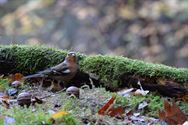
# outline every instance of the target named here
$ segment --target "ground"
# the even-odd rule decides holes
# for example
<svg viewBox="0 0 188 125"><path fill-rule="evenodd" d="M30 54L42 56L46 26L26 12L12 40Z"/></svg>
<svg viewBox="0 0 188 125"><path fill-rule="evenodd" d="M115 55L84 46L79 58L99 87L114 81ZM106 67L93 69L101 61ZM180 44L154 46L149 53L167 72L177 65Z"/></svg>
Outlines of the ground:
<svg viewBox="0 0 188 125"><path fill-rule="evenodd" d="M145 96L139 95L135 95L128 93L129 96L124 97L114 92L114 93L105 90L105 88L97 88L89 89L88 86L82 86L80 89L80 96L81 97L77 98L73 96L71 97L67 95L65 91L58 92L54 93L48 91L48 88L41 88L38 86L23 85L21 88L17 89L19 94L24 91L31 93L34 96L41 97L45 97L42 104L36 104L32 106L26 107L20 107L17 103L11 104L8 110L4 103L0 104L0 113L1 111L0 120L0 124L4 124L12 119L16 125L25 125L26 122L29 125L35 125L33 124L45 125L49 124L58 125L62 124L69 125L77 125L81 124L86 125L90 124L92 125L96 124L101 125L109 125L120 124L118 125L127 124L140 124L147 125L148 123L155 124L161 124L164 122L158 119L158 110L162 108L163 104L163 101L168 99L171 100L171 98L163 97L156 93L150 93ZM124 110L123 114L111 117L107 115L99 115L98 111L113 95L117 95L114 106L119 107L117 106L122 106ZM188 113L188 106L186 102L178 101L175 103L177 103L183 111L183 112ZM51 118L53 117L52 113L63 112L68 113L62 116L60 115L54 120L53 124ZM5 87L7 89L11 89L12 87L4 85L9 83L7 79L1 80L1 88ZM18 93L13 96L9 97L13 100L17 98ZM147 106L143 107L142 109L137 109L146 102Z"/></svg>

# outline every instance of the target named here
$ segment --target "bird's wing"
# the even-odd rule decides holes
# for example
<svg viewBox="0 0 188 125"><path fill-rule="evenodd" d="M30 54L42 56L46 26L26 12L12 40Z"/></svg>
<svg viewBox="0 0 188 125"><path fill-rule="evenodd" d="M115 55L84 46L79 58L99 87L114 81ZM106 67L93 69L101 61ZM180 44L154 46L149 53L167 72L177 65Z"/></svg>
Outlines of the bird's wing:
<svg viewBox="0 0 188 125"><path fill-rule="evenodd" d="M54 74L55 73L56 75L56 73L60 75L70 73L71 72L69 68L67 63L65 62L62 63L56 66L51 68Z"/></svg>
<svg viewBox="0 0 188 125"><path fill-rule="evenodd" d="M66 61L64 62L63 62L55 66L42 71L37 72L36 74L25 76L24 78L28 79L29 78L34 78L47 77L54 76L65 75L71 73L71 72Z"/></svg>

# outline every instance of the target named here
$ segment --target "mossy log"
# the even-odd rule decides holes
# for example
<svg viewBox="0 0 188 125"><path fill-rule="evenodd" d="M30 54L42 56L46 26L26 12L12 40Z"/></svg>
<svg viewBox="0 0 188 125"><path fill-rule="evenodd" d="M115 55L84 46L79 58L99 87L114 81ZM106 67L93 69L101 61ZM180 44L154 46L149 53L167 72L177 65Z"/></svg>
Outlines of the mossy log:
<svg viewBox="0 0 188 125"><path fill-rule="evenodd" d="M128 86L138 87L137 82L141 81L143 88L155 91L158 90L161 94L169 96L174 96L178 97L188 94L187 88L188 88L188 68L175 68L167 66L160 64L155 64L143 62L144 61L130 59L122 56L113 56L101 55L89 56L83 55L78 53L80 67L81 71L94 74L99 76L100 84L108 89L112 90L116 90L123 87ZM43 46L38 46L16 45L12 45L6 46L2 45L0 48L0 74L8 74L15 73L19 72L25 75L31 74L44 69L55 65L63 61L67 51L52 48L48 48Z"/></svg>

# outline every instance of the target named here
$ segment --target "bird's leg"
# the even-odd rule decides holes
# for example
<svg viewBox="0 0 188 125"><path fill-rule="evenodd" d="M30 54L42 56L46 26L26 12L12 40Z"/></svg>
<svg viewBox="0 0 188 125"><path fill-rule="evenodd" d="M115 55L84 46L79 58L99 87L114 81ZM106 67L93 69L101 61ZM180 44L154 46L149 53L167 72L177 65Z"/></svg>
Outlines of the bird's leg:
<svg viewBox="0 0 188 125"><path fill-rule="evenodd" d="M66 84L64 83L66 82L61 81L57 81L59 82L59 86L63 89L67 88Z"/></svg>
<svg viewBox="0 0 188 125"><path fill-rule="evenodd" d="M61 81L57 81L53 80L50 87L47 89L50 91L58 91L62 89L61 85L60 84Z"/></svg>
<svg viewBox="0 0 188 125"><path fill-rule="evenodd" d="M53 87L52 91L60 91L62 88L60 84L62 82L59 80L56 82L54 82L54 89Z"/></svg>
<svg viewBox="0 0 188 125"><path fill-rule="evenodd" d="M39 82L39 88L38 86L39 90L41 90L44 82L44 78L42 78Z"/></svg>
<svg viewBox="0 0 188 125"><path fill-rule="evenodd" d="M50 91L54 88L54 80L52 80L51 83L50 88L49 86L47 90Z"/></svg>
<svg viewBox="0 0 188 125"><path fill-rule="evenodd" d="M83 88L94 89L95 88L92 78L89 78L90 83L89 81L89 83L87 82L83 85L80 87Z"/></svg>
<svg viewBox="0 0 188 125"><path fill-rule="evenodd" d="M92 89L96 87L95 86L93 82L92 78L89 78L90 84Z"/></svg>

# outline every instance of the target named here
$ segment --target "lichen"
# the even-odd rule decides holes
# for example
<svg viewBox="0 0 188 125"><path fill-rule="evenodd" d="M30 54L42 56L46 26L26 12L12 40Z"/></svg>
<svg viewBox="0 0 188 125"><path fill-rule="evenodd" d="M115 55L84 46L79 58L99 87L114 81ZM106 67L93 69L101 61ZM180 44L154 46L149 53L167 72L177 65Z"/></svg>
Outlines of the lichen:
<svg viewBox="0 0 188 125"><path fill-rule="evenodd" d="M122 84L120 79L122 75L128 73L140 76L149 77L155 77L172 79L178 82L184 83L183 85L187 87L188 81L188 68L176 68L167 66L160 64L156 64L148 63L143 61L130 59L122 56L113 56L101 55L89 56L83 55L78 53L80 68L83 72L92 73L98 75L102 83L107 87L117 87ZM0 73L12 73L19 72L25 74L30 74L42 70L46 68L57 64L64 60L65 54L66 56L67 51L62 50L53 48L49 48L44 46L39 46L17 45L10 45L6 46L2 45L0 48Z"/></svg>

